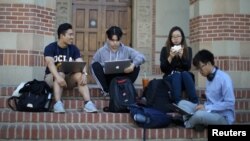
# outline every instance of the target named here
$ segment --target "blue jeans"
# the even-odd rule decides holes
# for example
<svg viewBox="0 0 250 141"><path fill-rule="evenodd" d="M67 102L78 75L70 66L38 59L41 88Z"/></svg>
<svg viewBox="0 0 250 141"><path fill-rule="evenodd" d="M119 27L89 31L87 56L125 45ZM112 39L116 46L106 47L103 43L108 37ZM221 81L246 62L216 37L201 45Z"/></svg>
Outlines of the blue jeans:
<svg viewBox="0 0 250 141"><path fill-rule="evenodd" d="M196 125L201 124L206 126L209 125L227 125L228 123L225 117L218 113L213 112L209 112L205 110L196 110L196 106L198 105L185 100L181 100L177 105L186 111L193 113L195 114L190 117L185 116L183 116L185 123L185 127L188 128L192 128Z"/></svg>
<svg viewBox="0 0 250 141"><path fill-rule="evenodd" d="M172 87L174 100L176 104L182 99L182 90L185 90L187 94L189 100L194 103L198 103L198 98L196 94L194 81L193 81L192 77L190 73L186 71L182 71L184 72L175 72L170 75L168 75L164 76L164 80L165 79L171 83Z"/></svg>

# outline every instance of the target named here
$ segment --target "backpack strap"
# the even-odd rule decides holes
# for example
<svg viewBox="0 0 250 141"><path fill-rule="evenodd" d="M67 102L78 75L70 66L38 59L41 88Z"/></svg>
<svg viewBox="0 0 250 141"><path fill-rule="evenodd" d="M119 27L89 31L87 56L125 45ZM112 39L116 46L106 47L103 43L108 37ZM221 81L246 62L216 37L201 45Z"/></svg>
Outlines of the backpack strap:
<svg viewBox="0 0 250 141"><path fill-rule="evenodd" d="M20 98L16 96L11 96L13 97L8 98L7 103L8 101L8 105L13 111L17 111L16 107L15 109L14 106L12 104L12 100L14 102L15 108L17 104L17 100Z"/></svg>
<svg viewBox="0 0 250 141"><path fill-rule="evenodd" d="M174 102L174 99L172 95L173 94L172 90L173 92L171 84L167 79L163 79L164 83L169 87L170 91L170 94L168 91L168 94L169 98L172 103Z"/></svg>

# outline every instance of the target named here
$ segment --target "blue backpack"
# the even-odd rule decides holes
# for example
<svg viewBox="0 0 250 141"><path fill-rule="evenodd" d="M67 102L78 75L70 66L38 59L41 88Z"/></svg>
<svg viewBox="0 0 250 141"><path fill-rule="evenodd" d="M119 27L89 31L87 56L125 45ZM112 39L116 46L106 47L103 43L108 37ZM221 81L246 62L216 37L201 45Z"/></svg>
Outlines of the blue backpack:
<svg viewBox="0 0 250 141"><path fill-rule="evenodd" d="M165 113L154 108L149 107L145 107L134 104L132 105L130 105L129 108L131 117L136 124L140 127L147 128L163 128L169 126L172 120L172 117L169 115Z"/></svg>
<svg viewBox="0 0 250 141"><path fill-rule="evenodd" d="M163 112L151 107L145 107L134 104L130 105L129 108L131 117L133 120L138 126L143 128L143 141L147 140L146 139L146 129L149 128L163 128L169 126L172 120L172 117L169 115Z"/></svg>

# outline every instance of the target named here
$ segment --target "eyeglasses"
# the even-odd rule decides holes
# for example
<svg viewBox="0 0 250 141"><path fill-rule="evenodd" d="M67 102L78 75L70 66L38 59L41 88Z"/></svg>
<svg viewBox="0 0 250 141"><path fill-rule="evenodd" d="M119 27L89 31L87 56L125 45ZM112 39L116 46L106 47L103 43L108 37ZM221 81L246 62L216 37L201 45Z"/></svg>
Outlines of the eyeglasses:
<svg viewBox="0 0 250 141"><path fill-rule="evenodd" d="M170 38L174 39L177 38L181 38L183 36L180 35L178 36L173 36Z"/></svg>
<svg viewBox="0 0 250 141"><path fill-rule="evenodd" d="M200 70L201 70L208 64L202 64L204 65L201 65L195 69Z"/></svg>

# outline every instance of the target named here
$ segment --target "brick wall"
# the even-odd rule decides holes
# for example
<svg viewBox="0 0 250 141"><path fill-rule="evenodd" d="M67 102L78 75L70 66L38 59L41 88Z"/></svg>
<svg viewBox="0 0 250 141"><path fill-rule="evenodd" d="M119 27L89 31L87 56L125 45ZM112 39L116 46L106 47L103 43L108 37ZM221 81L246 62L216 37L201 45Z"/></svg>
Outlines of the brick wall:
<svg viewBox="0 0 250 141"><path fill-rule="evenodd" d="M216 14L212 15L205 15L196 17L192 19L190 19L190 42L193 43L200 42L227 41L250 41L250 15L238 14ZM216 62L214 63L224 70L229 71L249 71L250 69L250 61L249 57L231 56L219 56L215 57Z"/></svg>
<svg viewBox="0 0 250 141"><path fill-rule="evenodd" d="M53 9L43 7L29 4L0 4L0 32L11 32L32 33L46 35L53 35L55 31L54 29L55 21L54 16L55 18L55 10Z"/></svg>
<svg viewBox="0 0 250 141"><path fill-rule="evenodd" d="M14 86L18 84L23 81L28 81L35 78L38 79L43 79L44 71L44 63L43 50L45 45L54 40L55 31L55 23L56 13L55 6L53 1L45 1L42 3L35 1L27 0L26 3L9 1L4 2L0 2L0 29L2 45L0 48L0 67L2 68L0 76L1 80L0 85L7 86Z"/></svg>
<svg viewBox="0 0 250 141"><path fill-rule="evenodd" d="M198 42L213 41L223 40L238 41L250 41L250 15L238 14L215 14L213 15L205 15L196 17L192 19L190 19L190 43Z"/></svg>
<svg viewBox="0 0 250 141"><path fill-rule="evenodd" d="M233 57L227 56L222 56L216 57L215 55L215 64L220 68L221 68L226 71L250 71L250 58L248 57L243 57L231 56Z"/></svg>
<svg viewBox="0 0 250 141"><path fill-rule="evenodd" d="M18 66L35 66L39 67L41 66L45 66L44 61L43 52L39 51L20 50L4 50L0 49L0 65L7 66L13 65Z"/></svg>
<svg viewBox="0 0 250 141"><path fill-rule="evenodd" d="M0 32L26 33L32 33L42 35L46 35L53 36L55 33L55 10L50 8L43 7L30 4L0 4ZM43 52L40 51L20 50L0 49L0 65L6 65L29 66L44 66L43 57Z"/></svg>

